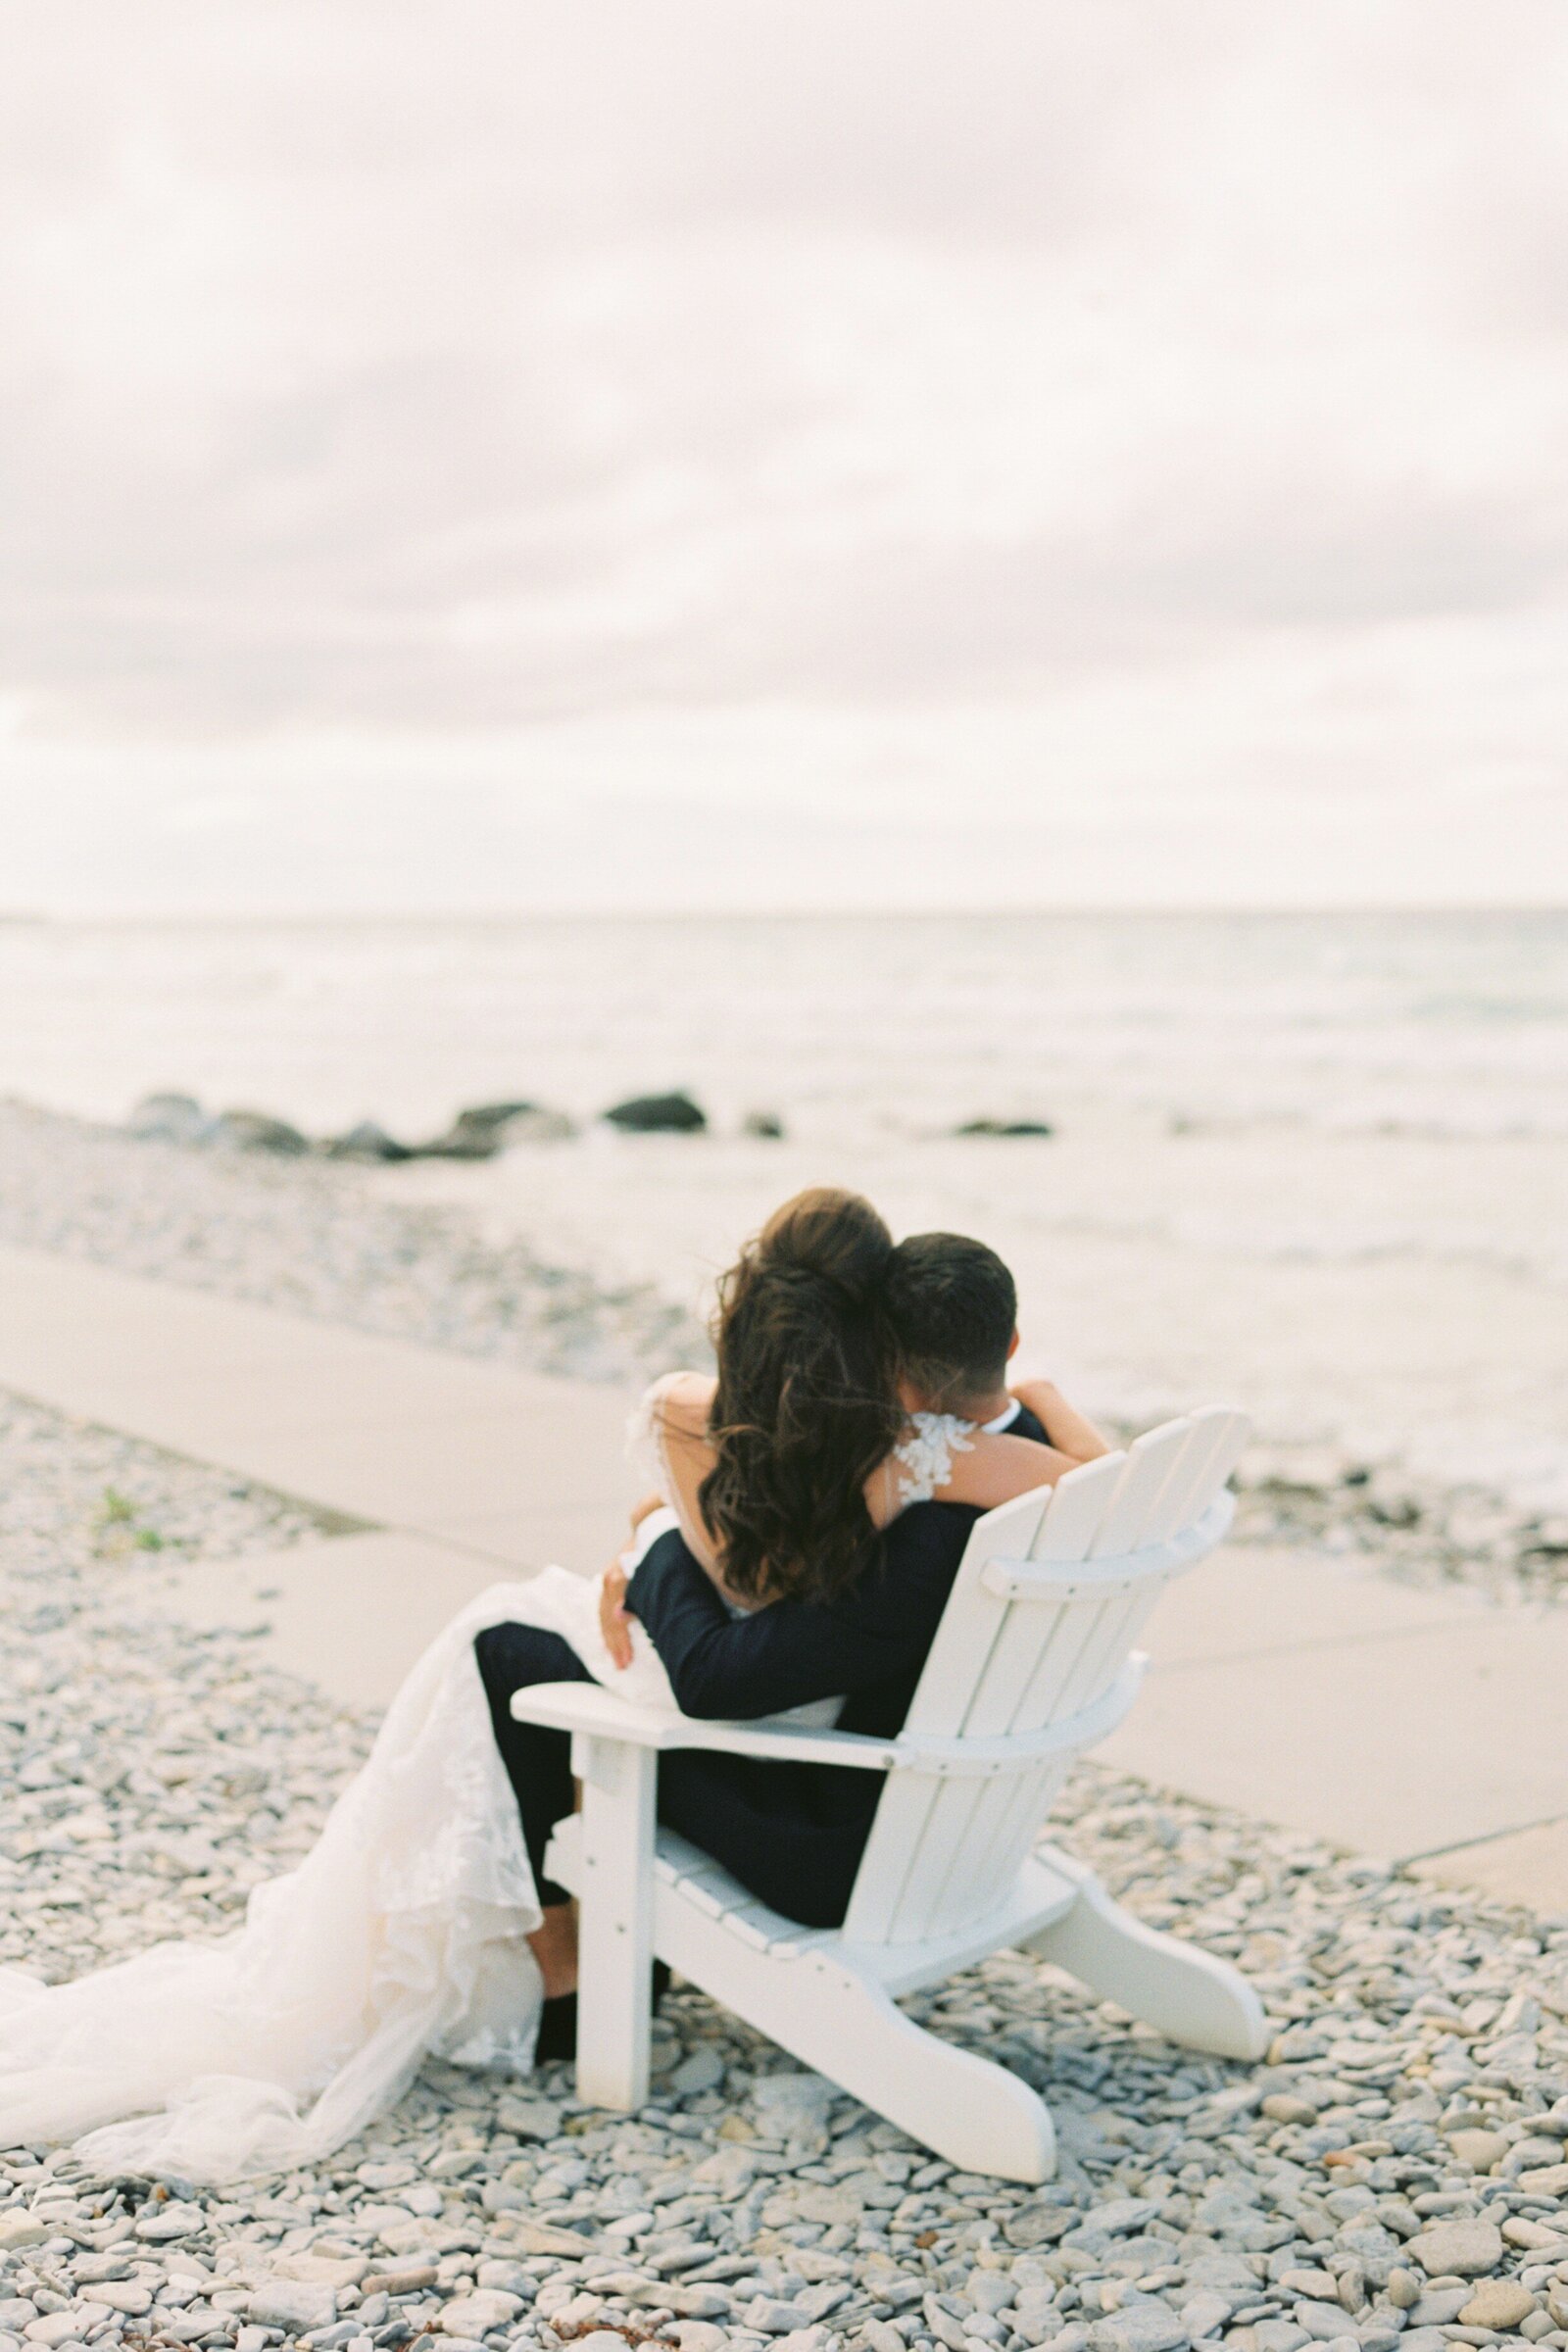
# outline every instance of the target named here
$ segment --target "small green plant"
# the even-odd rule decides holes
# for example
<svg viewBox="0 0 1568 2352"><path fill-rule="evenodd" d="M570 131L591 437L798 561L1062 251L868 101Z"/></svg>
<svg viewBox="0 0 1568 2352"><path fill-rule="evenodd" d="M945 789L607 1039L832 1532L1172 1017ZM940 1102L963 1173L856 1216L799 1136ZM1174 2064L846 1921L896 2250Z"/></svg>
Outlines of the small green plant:
<svg viewBox="0 0 1568 2352"><path fill-rule="evenodd" d="M134 1518L134 1505L130 1499L113 1488L106 1488L100 1512L105 1525L128 1524Z"/></svg>
<svg viewBox="0 0 1568 2352"><path fill-rule="evenodd" d="M136 1546L144 1550L153 1551L162 1550L165 1539L155 1530L150 1528L143 1528L137 1532L135 1539Z"/></svg>

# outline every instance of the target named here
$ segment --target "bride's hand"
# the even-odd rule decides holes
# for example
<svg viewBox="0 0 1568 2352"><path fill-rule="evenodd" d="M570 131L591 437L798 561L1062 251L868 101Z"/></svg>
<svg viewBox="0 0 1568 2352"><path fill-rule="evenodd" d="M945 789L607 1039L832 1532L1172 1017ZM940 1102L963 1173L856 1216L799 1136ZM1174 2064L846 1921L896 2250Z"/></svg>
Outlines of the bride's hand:
<svg viewBox="0 0 1568 2352"><path fill-rule="evenodd" d="M622 1669L629 1667L634 1659L630 1631L631 1617L623 1605L629 1580L624 1569L617 1560L606 1571L602 1581L599 1607L602 1637L613 1664Z"/></svg>

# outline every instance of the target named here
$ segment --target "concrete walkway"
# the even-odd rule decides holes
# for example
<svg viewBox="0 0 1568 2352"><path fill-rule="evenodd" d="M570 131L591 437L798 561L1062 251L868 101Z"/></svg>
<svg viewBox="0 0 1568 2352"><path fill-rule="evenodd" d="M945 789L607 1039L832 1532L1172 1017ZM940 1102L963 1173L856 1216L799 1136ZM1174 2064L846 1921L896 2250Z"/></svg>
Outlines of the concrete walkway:
<svg viewBox="0 0 1568 2352"><path fill-rule="evenodd" d="M589 1573L618 1547L636 1482L622 1451L626 1397L604 1388L530 1375L42 1253L0 1249L0 1386L265 1484L338 1518L345 1532L286 1552L221 1564L148 1567L148 1597L195 1622L263 1625L271 1656L356 1702L379 1704L452 1609L491 1582L557 1560ZM1204 1565L1166 1596L1151 1630L1154 1667L1137 1709L1101 1754L1152 1781L1547 1910L1568 1908L1568 1612L1491 1610L1468 1596L1413 1592L1302 1552L1235 1548Z"/></svg>
<svg viewBox="0 0 1568 2352"><path fill-rule="evenodd" d="M554 1558L599 1567L622 1540L634 1480L623 1446L628 1398L605 1387L530 1374L42 1252L0 1249L0 1386L198 1460L218 1464L351 1522L416 1533L499 1569L535 1568Z"/></svg>
<svg viewBox="0 0 1568 2352"><path fill-rule="evenodd" d="M1492 1608L1471 1595L1409 1591L1381 1577L1349 1573L1312 1553L1234 1545L1204 1563L1163 1597L1146 1639L1152 1667L1133 1714L1098 1754L1149 1779L1244 1812L1315 1832L1350 1848L1414 1865L1420 1875L1568 1913L1568 1610Z"/></svg>

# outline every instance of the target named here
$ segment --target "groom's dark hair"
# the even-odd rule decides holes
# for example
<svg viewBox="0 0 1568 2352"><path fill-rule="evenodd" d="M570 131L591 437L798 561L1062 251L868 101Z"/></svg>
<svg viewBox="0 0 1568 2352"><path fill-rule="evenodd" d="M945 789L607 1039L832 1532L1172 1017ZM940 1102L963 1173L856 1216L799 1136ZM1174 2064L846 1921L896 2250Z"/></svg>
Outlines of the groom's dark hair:
<svg viewBox="0 0 1568 2352"><path fill-rule="evenodd" d="M937 1232L909 1236L893 1250L886 1286L887 1312L908 1376L939 1409L958 1409L964 1402L990 1395L1004 1378L1016 1326L1017 1300L1013 1276L997 1253L982 1243L961 1235Z"/></svg>

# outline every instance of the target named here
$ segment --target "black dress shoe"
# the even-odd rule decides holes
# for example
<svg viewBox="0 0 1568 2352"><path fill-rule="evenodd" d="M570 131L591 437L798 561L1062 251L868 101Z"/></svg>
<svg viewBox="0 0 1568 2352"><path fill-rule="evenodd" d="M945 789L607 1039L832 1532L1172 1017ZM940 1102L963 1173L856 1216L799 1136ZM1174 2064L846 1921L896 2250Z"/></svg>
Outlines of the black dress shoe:
<svg viewBox="0 0 1568 2352"><path fill-rule="evenodd" d="M535 2053L535 2064L574 2058L576 2049L578 2002L576 1993L547 1997L543 2002ZM656 1960L652 1968L652 2008L656 2014L670 1984L671 1972L666 1964Z"/></svg>
<svg viewBox="0 0 1568 2352"><path fill-rule="evenodd" d="M573 1993L546 1998L542 2005L535 2054L535 2065L563 2059L570 2059L575 2055L578 2006L577 1995Z"/></svg>

